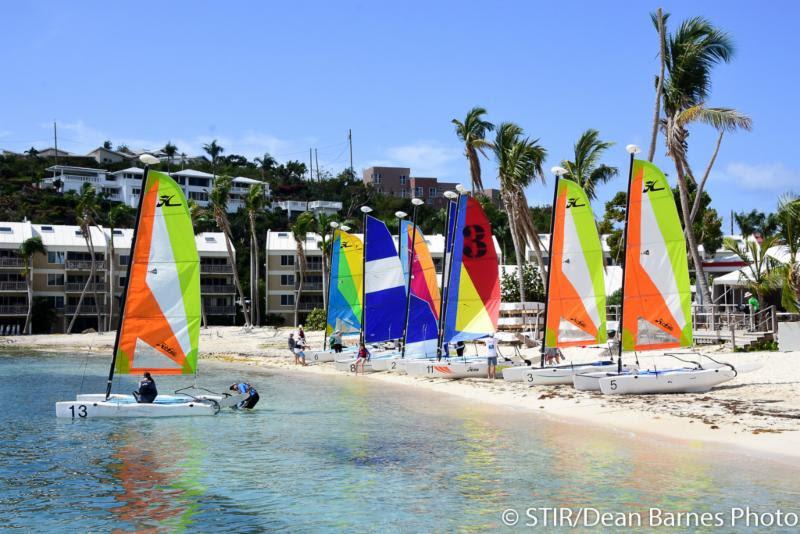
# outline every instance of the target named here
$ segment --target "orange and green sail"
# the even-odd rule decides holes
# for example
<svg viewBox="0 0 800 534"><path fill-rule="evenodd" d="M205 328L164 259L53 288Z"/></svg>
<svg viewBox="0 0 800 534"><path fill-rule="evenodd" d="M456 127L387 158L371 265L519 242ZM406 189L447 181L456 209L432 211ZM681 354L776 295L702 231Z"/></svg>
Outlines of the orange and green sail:
<svg viewBox="0 0 800 534"><path fill-rule="evenodd" d="M633 160L627 218L627 243L625 261L622 330L622 350L654 350L692 346L691 297L687 255L684 237L673 194L663 173L654 165L646 161Z"/></svg>
<svg viewBox="0 0 800 534"><path fill-rule="evenodd" d="M149 170L142 192L144 196L141 204L134 248L131 254L130 276L127 282L127 292L115 362L116 373L126 374L148 371L154 374L191 374L195 372L197 363L201 308L199 262L192 222L185 197L179 185L166 174Z"/></svg>
<svg viewBox="0 0 800 534"><path fill-rule="evenodd" d="M556 347L582 346L605 343L607 339L606 324L606 301L604 277L604 256L593 213L585 191L578 183L567 179L559 179L557 186L556 207L554 218L548 294L547 299L547 322L545 336L545 347Z"/></svg>

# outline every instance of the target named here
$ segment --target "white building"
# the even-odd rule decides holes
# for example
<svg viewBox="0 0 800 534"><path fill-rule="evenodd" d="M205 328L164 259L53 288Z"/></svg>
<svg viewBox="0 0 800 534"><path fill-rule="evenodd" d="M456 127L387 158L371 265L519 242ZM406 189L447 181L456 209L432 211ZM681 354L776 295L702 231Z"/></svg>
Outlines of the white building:
<svg viewBox="0 0 800 534"><path fill-rule="evenodd" d="M332 215L338 213L342 208L342 203L337 201L297 201L289 200L287 201L277 201L272 203L272 207L273 211L278 210L283 210L287 211L287 217L291 219L304 212L311 212L315 214L321 213L327 215Z"/></svg>

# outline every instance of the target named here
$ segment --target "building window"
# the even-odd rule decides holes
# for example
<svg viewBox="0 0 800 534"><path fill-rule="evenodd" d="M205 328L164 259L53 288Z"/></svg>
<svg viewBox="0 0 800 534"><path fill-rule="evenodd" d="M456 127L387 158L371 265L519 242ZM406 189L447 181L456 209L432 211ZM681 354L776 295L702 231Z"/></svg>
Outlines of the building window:
<svg viewBox="0 0 800 534"><path fill-rule="evenodd" d="M281 266L293 266L294 264L294 255L281 255Z"/></svg>
<svg viewBox="0 0 800 534"><path fill-rule="evenodd" d="M175 176L177 177L173 177L173 178L177 183L181 185L185 185L186 179L185 181L185 177L179 176Z"/></svg>
<svg viewBox="0 0 800 534"><path fill-rule="evenodd" d="M415 189L415 195L418 197L422 197L423 195L423 187L421 186L417 186Z"/></svg>
<svg viewBox="0 0 800 534"><path fill-rule="evenodd" d="M120 255L119 258L119 264L122 266L127 266L129 262L129 255Z"/></svg>
<svg viewBox="0 0 800 534"><path fill-rule="evenodd" d="M407 181L407 176L405 175L400 175L400 185L406 185Z"/></svg>
<svg viewBox="0 0 800 534"><path fill-rule="evenodd" d="M292 293L288 295L284 294L280 296L280 305L283 306L294 306L295 297Z"/></svg>
<svg viewBox="0 0 800 534"><path fill-rule="evenodd" d="M141 189L139 188L132 188L132 195L135 196L139 196L141 191Z"/></svg>
<svg viewBox="0 0 800 534"><path fill-rule="evenodd" d="M64 286L64 274L47 274L47 286Z"/></svg>
<svg viewBox="0 0 800 534"><path fill-rule="evenodd" d="M373 176L375 185L376 184L380 184L381 182L381 174L379 173L374 173Z"/></svg>
<svg viewBox="0 0 800 534"><path fill-rule="evenodd" d="M194 191L190 191L189 193L189 197L191 200L200 201L208 201L208 194L205 192Z"/></svg>
<svg viewBox="0 0 800 534"><path fill-rule="evenodd" d="M120 288L124 288L126 286L127 282L127 277L125 276L123 276L119 278L119 286Z"/></svg>
<svg viewBox="0 0 800 534"><path fill-rule="evenodd" d="M207 178L191 178L190 176L189 181L189 185L191 186L204 187L208 187L209 185L209 179Z"/></svg>
<svg viewBox="0 0 800 534"><path fill-rule="evenodd" d="M46 298L48 303L56 310L60 310L64 308L64 296L47 296Z"/></svg>
<svg viewBox="0 0 800 534"><path fill-rule="evenodd" d="M436 197L437 195L437 188L435 187L430 187L429 190L429 196L432 197Z"/></svg>
<svg viewBox="0 0 800 534"><path fill-rule="evenodd" d="M42 232L53 233L54 231L53 227L51 226L42 226L41 229Z"/></svg>
<svg viewBox="0 0 800 534"><path fill-rule="evenodd" d="M62 265L65 263L66 253L63 251L48 251L47 254L49 264L55 264Z"/></svg>
<svg viewBox="0 0 800 534"><path fill-rule="evenodd" d="M290 275L282 274L280 277L280 284L283 286L294 286L294 275Z"/></svg>
<svg viewBox="0 0 800 534"><path fill-rule="evenodd" d="M13 233L13 231L11 227L0 227L0 233L4 233L8 234Z"/></svg>

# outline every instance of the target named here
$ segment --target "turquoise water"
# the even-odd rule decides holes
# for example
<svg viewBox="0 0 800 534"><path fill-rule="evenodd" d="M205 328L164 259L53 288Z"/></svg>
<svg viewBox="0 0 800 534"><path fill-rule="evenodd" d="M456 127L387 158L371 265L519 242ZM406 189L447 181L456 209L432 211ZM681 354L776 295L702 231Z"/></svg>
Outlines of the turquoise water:
<svg viewBox="0 0 800 534"><path fill-rule="evenodd" d="M720 452L715 447L656 440L548 421L536 416L514 411L501 415L500 409L359 378L264 373L250 367L243 370L204 363L201 382L218 390L237 379L246 378L258 387L262 401L253 413L228 412L212 418L172 418L157 420L56 420L53 402L73 398L77 392L102 392L107 363L104 359L65 354L0 355L0 427L3 433L0 455L0 528L16 527L37 532L136 530L219 532L347 530L353 532L481 530L502 527L500 511L545 506L594 507L602 511L646 511L650 506L672 511L718 511L741 505L764 511L797 509L800 498L800 471L794 467L749 456ZM186 379L160 377L157 384L162 393L184 384ZM123 377L114 390L131 391L135 378Z"/></svg>

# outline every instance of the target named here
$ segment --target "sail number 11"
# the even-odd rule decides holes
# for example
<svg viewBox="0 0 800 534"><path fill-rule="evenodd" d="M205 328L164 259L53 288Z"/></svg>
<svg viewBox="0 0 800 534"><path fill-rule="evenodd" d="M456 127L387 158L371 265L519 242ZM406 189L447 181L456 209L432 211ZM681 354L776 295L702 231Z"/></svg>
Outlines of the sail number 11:
<svg viewBox="0 0 800 534"><path fill-rule="evenodd" d="M79 418L83 418L87 417L87 405L78 405L76 410L76 405L71 405L69 408L72 414L72 418L76 418L76 413Z"/></svg>

